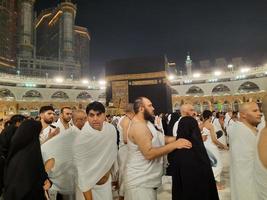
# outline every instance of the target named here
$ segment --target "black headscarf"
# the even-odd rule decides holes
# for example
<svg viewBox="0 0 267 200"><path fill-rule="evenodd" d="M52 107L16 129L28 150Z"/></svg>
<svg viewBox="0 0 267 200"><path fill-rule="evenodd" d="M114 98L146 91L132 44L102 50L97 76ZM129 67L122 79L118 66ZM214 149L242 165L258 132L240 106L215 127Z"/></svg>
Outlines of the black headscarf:
<svg viewBox="0 0 267 200"><path fill-rule="evenodd" d="M7 157L9 147L10 141L11 143L11 138L12 138L17 128L14 123L4 128L0 135L0 196L1 196L3 185L3 181L5 161Z"/></svg>
<svg viewBox="0 0 267 200"><path fill-rule="evenodd" d="M177 139L182 138L189 140L192 144L192 149L178 149L174 151L173 164L171 173L172 173L173 184L172 187L172 200L193 200L197 199L214 200L219 200L215 181L214 177L208 156L204 145L202 139L199 127L197 121L192 117L182 117L179 123L177 134Z"/></svg>
<svg viewBox="0 0 267 200"><path fill-rule="evenodd" d="M43 188L44 181L47 179L47 174L44 167L40 146L39 137L42 127L41 123L37 121L31 120L25 120L20 126L15 133L11 141L9 149L8 156L6 160L6 165L4 179L4 200L17 200L36 199L40 200L45 199Z"/></svg>

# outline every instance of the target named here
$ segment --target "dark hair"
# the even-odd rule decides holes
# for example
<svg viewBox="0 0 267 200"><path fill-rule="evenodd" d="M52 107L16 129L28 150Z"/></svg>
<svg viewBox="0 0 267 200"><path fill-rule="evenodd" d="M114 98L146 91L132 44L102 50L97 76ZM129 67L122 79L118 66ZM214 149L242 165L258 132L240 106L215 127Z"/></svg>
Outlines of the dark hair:
<svg viewBox="0 0 267 200"><path fill-rule="evenodd" d="M25 116L19 114L15 114L17 115L14 115L10 118L11 124L15 124L15 123L24 121L26 118Z"/></svg>
<svg viewBox="0 0 267 200"><path fill-rule="evenodd" d="M99 102L95 101L87 105L86 110L86 114L88 115L91 110L96 111L100 113L105 113L105 108L103 104Z"/></svg>
<svg viewBox="0 0 267 200"><path fill-rule="evenodd" d="M237 111L233 111L232 114L233 115L238 115L238 112Z"/></svg>
<svg viewBox="0 0 267 200"><path fill-rule="evenodd" d="M54 111L54 108L51 106L42 106L40 109L39 114L43 113L50 110L53 111Z"/></svg>
<svg viewBox="0 0 267 200"><path fill-rule="evenodd" d="M134 101L133 105L133 109L135 114L137 114L139 112L139 108L143 105L143 97L139 97Z"/></svg>
<svg viewBox="0 0 267 200"><path fill-rule="evenodd" d="M72 110L71 107L67 106L65 106L61 108L60 113L62 114L64 111L64 109L68 109Z"/></svg>
<svg viewBox="0 0 267 200"><path fill-rule="evenodd" d="M212 112L210 110L206 110L202 112L204 113L202 115L204 120L205 120L209 119L212 115Z"/></svg>

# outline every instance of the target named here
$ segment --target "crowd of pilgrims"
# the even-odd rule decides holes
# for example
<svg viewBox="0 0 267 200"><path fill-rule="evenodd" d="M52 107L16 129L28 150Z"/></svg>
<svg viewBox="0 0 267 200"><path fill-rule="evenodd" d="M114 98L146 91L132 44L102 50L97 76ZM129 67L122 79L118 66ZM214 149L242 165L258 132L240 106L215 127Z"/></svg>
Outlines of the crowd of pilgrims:
<svg viewBox="0 0 267 200"><path fill-rule="evenodd" d="M71 107L62 107L58 116L52 106L44 106L40 108L39 115L35 119L21 115L14 115L8 121L4 122L0 137L0 199L9 200L40 200L44 199L59 200L113 200L114 196L121 200L157 200L157 189L162 185L162 177L168 177L172 184L172 200L214 200L219 199L218 190L223 190L225 186L221 181L221 174L227 159L230 164L230 187L232 200L267 200L267 128L265 128L265 117L267 113L267 96L263 100L261 111L256 103L248 102L241 105L238 112L229 110L225 113L206 110L202 113L196 113L192 104L184 104L175 113L154 115L154 109L151 101L144 97L136 98L134 103L127 106L124 115L120 116L105 115L105 107L99 102L90 103L85 110L72 109Z"/></svg>

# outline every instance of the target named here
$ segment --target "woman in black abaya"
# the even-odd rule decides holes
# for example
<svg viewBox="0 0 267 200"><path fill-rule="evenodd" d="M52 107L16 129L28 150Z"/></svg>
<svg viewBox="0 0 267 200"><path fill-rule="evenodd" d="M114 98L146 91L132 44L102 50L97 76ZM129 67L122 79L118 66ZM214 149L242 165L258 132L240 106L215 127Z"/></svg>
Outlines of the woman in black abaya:
<svg viewBox="0 0 267 200"><path fill-rule="evenodd" d="M173 183L172 188L172 200L198 200L196 199L205 200L219 200L216 185L213 174L209 158L203 143L199 127L197 121L192 117L182 117L179 123L177 134L177 139L182 138L189 140L192 144L192 149L178 149L174 151L172 178Z"/></svg>
<svg viewBox="0 0 267 200"><path fill-rule="evenodd" d="M44 167L43 160L41 154L39 138L39 134L41 131L42 127L41 123L33 120L24 121L16 131L11 141L7 158L4 179L4 200L41 200L46 199L45 196L44 189L48 189L51 185Z"/></svg>

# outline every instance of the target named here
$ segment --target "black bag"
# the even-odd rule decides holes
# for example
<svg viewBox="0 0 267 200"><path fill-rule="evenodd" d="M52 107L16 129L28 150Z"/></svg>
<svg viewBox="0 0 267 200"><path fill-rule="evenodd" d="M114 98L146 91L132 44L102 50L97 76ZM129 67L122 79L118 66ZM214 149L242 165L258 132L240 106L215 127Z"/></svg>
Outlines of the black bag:
<svg viewBox="0 0 267 200"><path fill-rule="evenodd" d="M224 134L222 130L220 130L216 132L217 139L218 139L224 135L222 134Z"/></svg>

